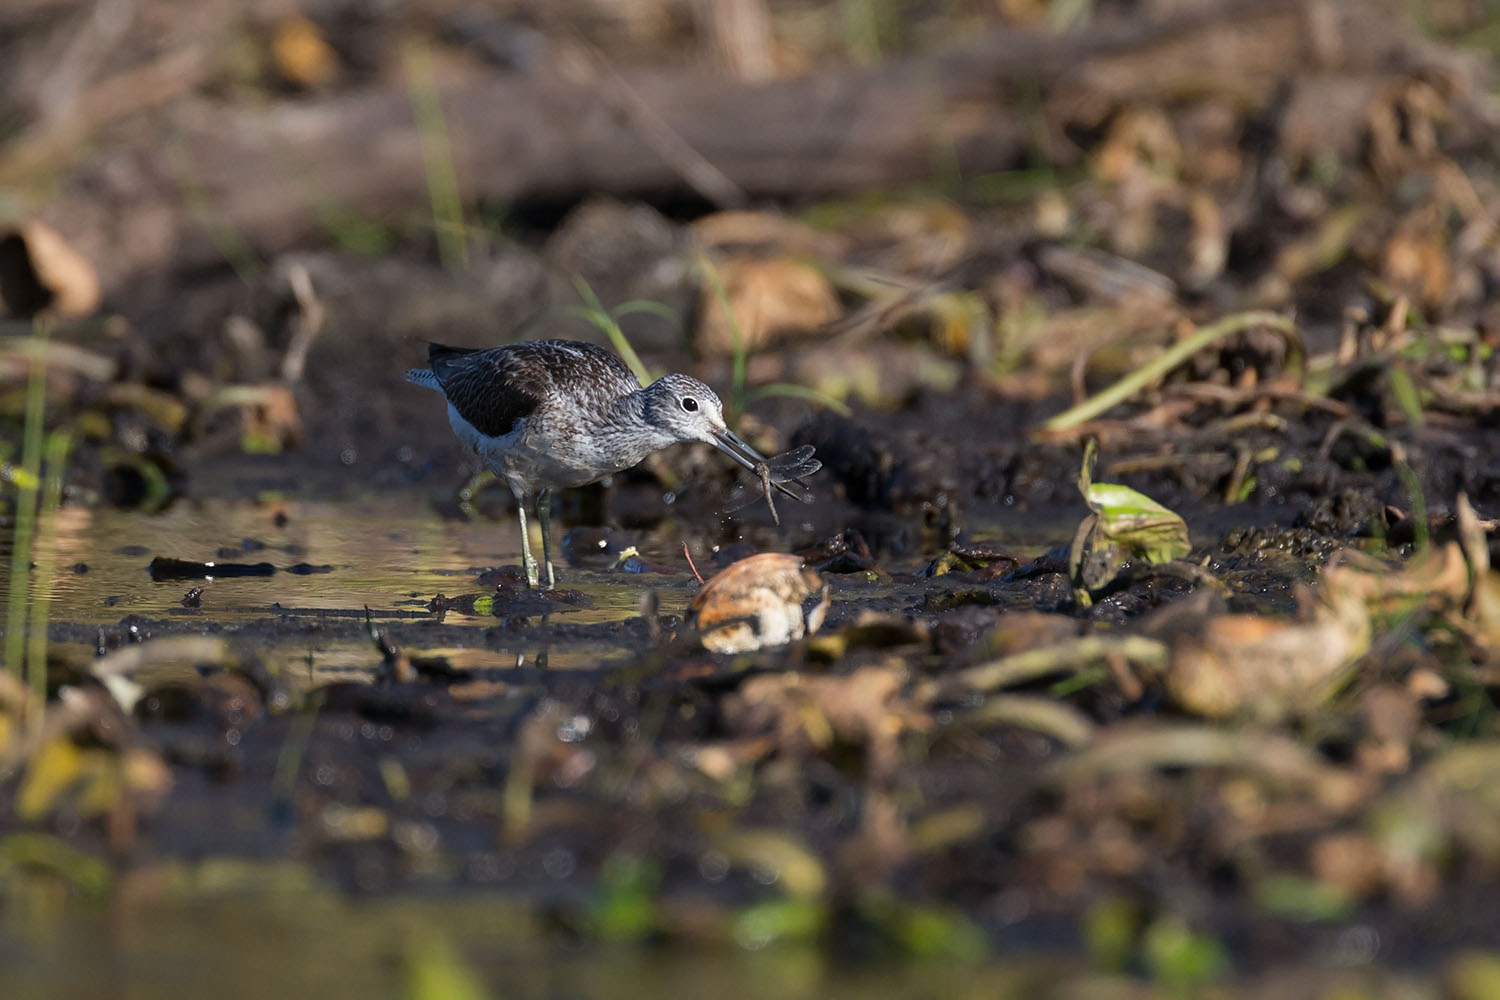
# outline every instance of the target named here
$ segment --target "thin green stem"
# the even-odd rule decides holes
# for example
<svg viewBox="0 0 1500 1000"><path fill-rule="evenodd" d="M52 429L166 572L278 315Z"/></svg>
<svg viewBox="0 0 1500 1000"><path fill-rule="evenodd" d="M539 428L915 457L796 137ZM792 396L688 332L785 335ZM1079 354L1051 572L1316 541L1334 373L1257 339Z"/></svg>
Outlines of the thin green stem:
<svg viewBox="0 0 1500 1000"><path fill-rule="evenodd" d="M1263 311L1252 311L1230 316L1199 330L1191 336L1177 343L1147 364L1129 373L1108 388L1045 422L1042 428L1047 431L1065 430L1092 419L1130 398L1206 347L1246 329L1259 326L1269 327L1281 333L1290 340L1295 338L1295 328L1291 318Z"/></svg>
<svg viewBox="0 0 1500 1000"><path fill-rule="evenodd" d="M712 260L705 256L701 260L702 270L718 304L724 314L732 341L733 352L729 423L736 424L745 409L748 360L748 346L741 329L733 306L722 278Z"/></svg>
<svg viewBox="0 0 1500 1000"><path fill-rule="evenodd" d="M580 276L574 276L574 284L585 306L569 310L600 328L643 386L653 381L651 374L625 336L614 316L606 309L587 281Z"/></svg>
<svg viewBox="0 0 1500 1000"><path fill-rule="evenodd" d="M812 388L792 383L777 382L759 387L749 394L749 399L754 400L777 396L799 399L822 406L844 417L850 417L853 411L847 404L833 397Z"/></svg>
<svg viewBox="0 0 1500 1000"><path fill-rule="evenodd" d="M31 575L29 571L38 502L45 404L46 362L43 348L50 331L44 323L34 325L25 411L20 484L16 500L5 640L5 659L14 678L24 687L26 679L24 656L26 651L25 630L28 591Z"/></svg>
<svg viewBox="0 0 1500 1000"><path fill-rule="evenodd" d="M468 245L461 198L450 140L433 72L431 53L425 45L414 43L405 48L403 62L421 148L439 256L445 268L453 272L465 268L468 262Z"/></svg>
<svg viewBox="0 0 1500 1000"><path fill-rule="evenodd" d="M28 701L32 726L40 724L47 694L47 654L51 588L55 573L57 524L67 457L71 442L67 431L56 431L47 437L45 449L46 462L42 496L38 518L35 549L35 571L30 608L26 662L31 695Z"/></svg>
<svg viewBox="0 0 1500 1000"><path fill-rule="evenodd" d="M295 715L289 725L286 737L278 753L271 784L273 793L279 797L290 797L295 790L296 784L307 750L315 729L324 694L321 690L310 693L302 709Z"/></svg>
<svg viewBox="0 0 1500 1000"><path fill-rule="evenodd" d="M1420 478L1410 464L1405 461L1398 461L1395 465L1395 470L1408 492L1411 503L1411 517L1413 528L1413 551L1424 552L1430 547L1430 536L1427 505Z"/></svg>

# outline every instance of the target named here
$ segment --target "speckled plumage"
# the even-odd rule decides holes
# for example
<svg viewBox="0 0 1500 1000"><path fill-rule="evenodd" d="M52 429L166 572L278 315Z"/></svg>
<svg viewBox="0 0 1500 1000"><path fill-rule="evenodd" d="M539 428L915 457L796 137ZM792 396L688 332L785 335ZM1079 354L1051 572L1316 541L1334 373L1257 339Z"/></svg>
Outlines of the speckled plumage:
<svg viewBox="0 0 1500 1000"><path fill-rule="evenodd" d="M644 389L617 354L593 344L562 340L541 340L476 350L429 344L429 368L408 370L408 381L440 391L448 402L450 424L456 435L510 486L517 500L522 524L523 559L530 585L537 586L538 576L525 528L526 502L535 496L542 529L549 587L554 579L550 558L549 515L550 489L582 486L637 464L648 455L678 442L701 441L715 445L748 470L766 460L727 429L719 399L707 385L686 375L669 374Z"/></svg>

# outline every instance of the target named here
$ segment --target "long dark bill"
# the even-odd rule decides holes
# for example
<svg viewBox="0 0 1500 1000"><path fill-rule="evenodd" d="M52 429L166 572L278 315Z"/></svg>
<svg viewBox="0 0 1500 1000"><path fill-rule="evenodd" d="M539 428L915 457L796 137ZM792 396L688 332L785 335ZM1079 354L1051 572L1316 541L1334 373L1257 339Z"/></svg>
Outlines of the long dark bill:
<svg viewBox="0 0 1500 1000"><path fill-rule="evenodd" d="M730 430L726 428L714 433L714 446L733 459L744 468L749 471L758 473L758 466L766 463L766 458Z"/></svg>
<svg viewBox="0 0 1500 1000"><path fill-rule="evenodd" d="M729 456L747 470L760 477L762 468L769 468L768 460L726 427L715 433L714 445L719 450ZM768 477L772 486L786 496L801 500L801 495L789 489L773 477Z"/></svg>

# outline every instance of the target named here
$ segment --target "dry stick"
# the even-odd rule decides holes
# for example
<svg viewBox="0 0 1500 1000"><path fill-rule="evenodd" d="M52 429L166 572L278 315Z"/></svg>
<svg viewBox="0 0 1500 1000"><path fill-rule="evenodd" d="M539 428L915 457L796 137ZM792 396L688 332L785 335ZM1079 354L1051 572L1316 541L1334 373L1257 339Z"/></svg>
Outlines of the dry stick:
<svg viewBox="0 0 1500 1000"><path fill-rule="evenodd" d="M1046 776L1052 782L1091 780L1163 768L1226 768L1258 773L1282 784L1312 789L1324 807L1342 811L1362 799L1361 780L1326 764L1296 740L1283 735L1244 730L1227 730L1208 725L1168 725L1116 733L1062 759L1047 769Z"/></svg>
<svg viewBox="0 0 1500 1000"><path fill-rule="evenodd" d="M1168 649L1160 642L1141 636L1107 636L1091 635L1010 655L966 669L937 681L928 682L919 689L917 697L920 702L928 703L957 691L992 691L1035 680L1053 673L1075 671L1087 664L1115 654L1155 672L1164 667Z"/></svg>
<svg viewBox="0 0 1500 1000"><path fill-rule="evenodd" d="M169 53L142 66L129 70L96 84L77 98L71 116L37 124L24 135L7 143L0 153L0 185L19 182L29 176L50 171L60 171L90 134L117 120L152 108L188 92L202 81L215 63L200 45L193 45Z"/></svg>
<svg viewBox="0 0 1500 1000"><path fill-rule="evenodd" d="M693 190L719 209L741 208L749 203L745 190L694 148L647 100L640 95L597 47L583 41L583 49L588 55L595 75L604 75L610 85L597 88L598 95L635 128L640 139Z"/></svg>
<svg viewBox="0 0 1500 1000"><path fill-rule="evenodd" d="M696 579L700 586L704 584L704 579L699 572L691 556L688 544L685 540L683 543L683 550L685 558Z"/></svg>
<svg viewBox="0 0 1500 1000"><path fill-rule="evenodd" d="M1127 88L1145 101L1202 80L1202 70L1162 63L1161 50L1194 49L1196 39L1238 28L1258 45L1216 61L1217 81L1258 106L1269 97L1265 66L1301 66L1309 59L1305 4L1284 0L1217 0L1182 16L1095 26L1064 36L1006 31L976 35L952 47L899 58L872 70L821 69L804 76L751 87L671 70L629 71L625 77L684 141L757 198L811 198L928 179L933 129L932 103L914 96L932 80L948 96L944 126L956 136L965 173L1008 169L1027 155L1030 131L1003 94L1019 82L1046 94L1077 82L1099 60L1123 71ZM356 214L391 217L424 202L420 145L412 127L409 94L387 87L267 108L219 107L200 115L191 106L135 133L135 141L68 170L49 182L62 192L47 214L62 235L96 258L106 291L115 291L137 274L218 261L220 250L195 217L206 208L260 255L326 237L320 218L330 202ZM676 172L613 110L601 115L598 90L548 75L502 74L445 91L453 134L465 140L459 158L479 200L507 202L540 194L556 200L591 191L625 197L682 186ZM1356 44L1338 46L1318 84L1298 78L1299 106L1320 107L1319 95L1358 79L1362 90L1388 78L1392 60L1421 67L1458 63L1458 57L1417 45L1407 29L1356 0L1330 0L1325 5ZM1329 141L1354 147L1358 124L1311 111L1294 119L1326 127ZM139 228L128 223L136 212L147 213L164 238L116 246ZM197 214L185 207L182 162L191 162L201 205ZM108 168L123 157L137 166L126 189ZM163 129L172 133L178 162L159 156ZM317 165L288 185L288 164ZM1472 101L1460 100L1456 113L1472 121Z"/></svg>
<svg viewBox="0 0 1500 1000"><path fill-rule="evenodd" d="M298 263L288 268L287 279L298 305L298 312L292 323L292 337L282 362L282 379L290 385L300 381L305 369L306 358L324 323L325 310L313 287L309 273L305 265Z"/></svg>
<svg viewBox="0 0 1500 1000"><path fill-rule="evenodd" d="M1174 345L1149 363L1131 372L1108 388L1082 403L1055 416L1043 424L1043 432L1060 432L1094 418L1131 397L1162 377L1195 354L1214 343L1249 328L1263 325L1276 330L1290 340L1295 337L1295 328L1291 318L1264 311L1252 311L1224 318Z"/></svg>
<svg viewBox="0 0 1500 1000"><path fill-rule="evenodd" d="M1218 403L1228 406L1242 406L1264 401L1274 402L1283 401L1325 411L1338 417L1346 417L1352 412L1348 405L1338 400L1316 395L1301 389L1289 388L1272 383L1263 384L1250 389L1238 389L1211 383L1197 382L1172 387L1163 391L1163 397L1179 397L1196 401Z"/></svg>
<svg viewBox="0 0 1500 1000"><path fill-rule="evenodd" d="M193 636L175 636L152 639L142 643L126 645L90 663L89 670L103 685L126 713L133 712L137 703L146 693L144 688L132 679L140 671L172 663L188 665L215 663L226 669L238 665L223 637Z"/></svg>
<svg viewBox="0 0 1500 1000"><path fill-rule="evenodd" d="M982 706L958 715L953 720L954 725L977 727L1005 724L1017 726L1043 734L1070 748L1084 747L1093 739L1095 726L1084 713L1067 703L1039 696L1012 695L990 697Z"/></svg>
<svg viewBox="0 0 1500 1000"><path fill-rule="evenodd" d="M0 373L9 374L31 371L34 366L73 373L97 382L112 382L119 368L116 361L96 352L70 344L36 337L30 334L23 336L0 336Z"/></svg>
<svg viewBox="0 0 1500 1000"><path fill-rule="evenodd" d="M939 274L914 284L903 277L857 271L847 268L834 268L828 276L837 288L868 300L866 305L819 328L818 333L841 346L853 346L889 328L899 317L919 308L930 298L940 295L955 286L955 280L960 271L974 258L970 257ZM887 292L887 286L895 292Z"/></svg>
<svg viewBox="0 0 1500 1000"><path fill-rule="evenodd" d="M31 95L45 122L61 121L74 117L80 95L89 84L94 82L111 55L121 48L136 19L138 0L93 0L85 16L74 18L67 28L64 43L60 49L46 41L42 50L48 65L46 73L33 89Z"/></svg>

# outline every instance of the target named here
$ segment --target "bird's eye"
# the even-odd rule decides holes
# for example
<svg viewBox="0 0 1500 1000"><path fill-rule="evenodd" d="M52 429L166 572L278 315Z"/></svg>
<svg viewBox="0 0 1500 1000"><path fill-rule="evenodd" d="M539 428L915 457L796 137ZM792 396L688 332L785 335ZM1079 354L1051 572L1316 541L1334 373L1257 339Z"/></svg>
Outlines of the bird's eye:
<svg viewBox="0 0 1500 1000"><path fill-rule="evenodd" d="M697 411L699 407L698 401L692 397L686 397L681 400L681 405L684 410L690 412Z"/></svg>

